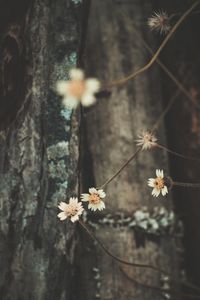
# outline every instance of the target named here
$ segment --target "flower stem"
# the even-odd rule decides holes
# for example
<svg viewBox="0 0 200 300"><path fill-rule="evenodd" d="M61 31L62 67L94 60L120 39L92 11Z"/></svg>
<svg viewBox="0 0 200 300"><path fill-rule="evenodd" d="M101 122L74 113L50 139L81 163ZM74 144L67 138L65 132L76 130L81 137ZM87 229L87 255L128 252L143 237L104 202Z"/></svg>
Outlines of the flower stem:
<svg viewBox="0 0 200 300"><path fill-rule="evenodd" d="M112 82L110 83L105 87L103 88L109 88L114 86L123 84L130 80L134 78L138 75L142 73L151 67L156 60L160 53L164 48L172 36L176 31L178 28L186 18L193 10L199 3L200 1L196 1L193 5L189 7L189 8L181 17L174 26L161 44L160 46L154 54L150 61L143 67L132 73L126 77L123 78Z"/></svg>
<svg viewBox="0 0 200 300"><path fill-rule="evenodd" d="M200 162L200 159L188 156L183 155L172 150L171 150L164 146L156 143L156 147L166 151L174 155L184 159L196 161Z"/></svg>
<svg viewBox="0 0 200 300"><path fill-rule="evenodd" d="M170 20L177 16L179 16L183 13L180 12L178 13L174 13L169 16L169 18ZM194 11L190 14L194 15L195 14L199 14L200 12L200 10L196 10L198 11Z"/></svg>
<svg viewBox="0 0 200 300"><path fill-rule="evenodd" d="M150 265L145 264L133 263L126 261L112 254L104 245L94 234L88 227L81 219L79 219L79 223L93 240L97 242L104 252L109 256L118 262L122 264L128 265L130 266L144 268L151 269L169 277L171 276L165 271L157 267ZM173 280L170 279L170 282L179 283L185 284L184 285L194 289L195 290L200 291L200 288L188 282L183 281L179 281Z"/></svg>
<svg viewBox="0 0 200 300"><path fill-rule="evenodd" d="M158 57L156 61L157 63L169 77L179 89L191 102L193 104L197 106L198 107L200 107L200 106L195 103L195 100L190 93L184 86L176 77L162 62ZM140 34L136 28L133 24L132 21L130 24L135 32L137 36L141 41L145 47L149 52L149 53L153 55L154 53L150 46L149 46ZM173 97L172 104L176 98L177 97ZM169 105L171 106L171 100ZM128 20L129 22L131 21L129 20ZM168 108L167 109L168 111Z"/></svg>
<svg viewBox="0 0 200 300"><path fill-rule="evenodd" d="M173 186L179 186L183 187L196 188L200 188L200 183L190 183L176 182L174 181L172 182Z"/></svg>
<svg viewBox="0 0 200 300"><path fill-rule="evenodd" d="M79 218L79 223L85 230L93 240L95 240L106 254L118 262L123 264L135 267L147 268L165 274L167 273L165 271L158 268L154 266L145 264L135 263L130 262L122 259L112 254L104 245L93 233L84 222L80 219Z"/></svg>
<svg viewBox="0 0 200 300"><path fill-rule="evenodd" d="M129 276L121 267L120 270L125 277L130 281L131 281L137 285L142 286L144 288L150 289L161 293L162 294L170 294L170 296L178 296L185 297L193 299L200 299L200 295L195 295L186 293L182 293L178 291L173 288L168 288L170 289L163 288L156 286L149 285L145 283L140 282L134 278ZM170 283L170 280L169 281Z"/></svg>
<svg viewBox="0 0 200 300"><path fill-rule="evenodd" d="M100 188L102 189L103 188L107 185L120 174L123 169L133 160L142 149L141 147L139 148L138 149L138 150L132 154L126 162L119 168L117 172L113 175L102 185L101 186Z"/></svg>

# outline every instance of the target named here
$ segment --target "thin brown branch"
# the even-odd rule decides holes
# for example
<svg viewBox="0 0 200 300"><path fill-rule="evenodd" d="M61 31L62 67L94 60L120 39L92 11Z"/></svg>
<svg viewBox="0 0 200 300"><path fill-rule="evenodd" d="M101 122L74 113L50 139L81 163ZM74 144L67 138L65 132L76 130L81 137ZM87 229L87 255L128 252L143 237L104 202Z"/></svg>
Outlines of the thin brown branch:
<svg viewBox="0 0 200 300"><path fill-rule="evenodd" d="M88 227L81 219L79 219L79 223L84 229L91 238L99 244L99 245L106 254L116 261L122 264L128 265L130 266L144 268L151 269L169 277L170 278L170 275L165 271L160 268L150 265L145 264L133 263L126 261L112 254L104 245L94 234ZM183 281L173 280L171 278L169 282L183 284L199 292L200 292L200 288L189 282Z"/></svg>
<svg viewBox="0 0 200 300"><path fill-rule="evenodd" d="M156 60L157 63L163 70L174 83L179 89L191 102L191 103L199 108L200 107L196 102L195 103L196 99L192 97L192 96L183 85L176 77L163 63L158 57ZM148 50L153 56L154 52L151 48L139 33L135 26L134 26L132 21L131 23L129 19L126 21L130 22L130 24L132 28L135 32L137 36L141 41L147 50Z"/></svg>
<svg viewBox="0 0 200 300"><path fill-rule="evenodd" d="M156 130L159 126L161 122L168 112L175 101L179 94L179 89L170 100L165 108L155 123L152 128L151 132L157 131Z"/></svg>
<svg viewBox="0 0 200 300"><path fill-rule="evenodd" d="M169 19L171 19L177 16L179 16L183 14L180 12L178 13L174 13L169 16ZM200 10L196 10L198 11L194 11L190 14L194 15L195 14L199 14L200 12Z"/></svg>
<svg viewBox="0 0 200 300"><path fill-rule="evenodd" d="M160 47L154 55L151 61L150 62L153 60L154 63L155 59L156 61L159 54L162 49L166 44L166 43L174 32L175 32L178 27L188 15L197 5L200 2L198 1L190 7L180 19L177 23L173 28L161 45ZM118 171L107 180L100 188L104 188L107 185L118 176L121 172L136 156L141 150L141 148L140 148L133 154L132 154L130 158L120 167ZM194 100L184 87L182 85L170 71L160 62L160 63L166 72L175 83L176 83L180 90L182 90L195 104ZM173 103L175 99L173 98L168 104L166 108L163 112L154 126L152 131L156 128L160 121L165 115L168 111ZM131 75L131 77L130 80L132 77ZM171 32L171 36L170 34ZM168 40L167 38L168 36Z"/></svg>
<svg viewBox="0 0 200 300"><path fill-rule="evenodd" d="M172 184L174 186L178 186L192 188L200 188L200 183L189 183L179 182L173 181Z"/></svg>
<svg viewBox="0 0 200 300"><path fill-rule="evenodd" d="M166 274L165 271L157 267L150 265L146 264L134 263L124 260L112 254L104 245L93 233L82 220L79 219L79 223L85 230L93 240L97 242L104 252L113 259L118 262L122 264L123 264L135 267L145 268L153 270L161 273Z"/></svg>
<svg viewBox="0 0 200 300"><path fill-rule="evenodd" d="M161 122L168 112L181 92L180 90L181 89L177 90L175 94L172 97L163 111L156 121L152 128L151 132L153 133L154 132L157 130ZM184 80L184 82L188 80L188 78ZM189 77L188 75L187 77Z"/></svg>
<svg viewBox="0 0 200 300"><path fill-rule="evenodd" d="M172 36L187 17L199 3L200 1L196 1L193 5L189 7L189 8L181 17L174 26L161 44L160 46L154 54L153 56L147 64L143 67L134 72L127 76L118 80L113 81L106 85L104 88L109 88L114 86L121 85L134 78L138 75L141 74L150 68L156 60L161 52L165 47L168 42Z"/></svg>
<svg viewBox="0 0 200 300"><path fill-rule="evenodd" d="M185 297L193 299L200 299L200 295L195 295L186 293L182 293L173 289L165 289L160 287L154 286L153 286L140 282L134 278L129 276L123 269L124 268L119 267L120 270L127 280L132 281L133 283L143 287L144 288L153 290L162 294L170 294L170 296L178 296Z"/></svg>
<svg viewBox="0 0 200 300"><path fill-rule="evenodd" d="M156 147L163 150L167 151L167 152L172 154L178 157L189 160L200 162L200 159L188 156L183 155L172 150L171 150L164 146L157 143L156 142Z"/></svg>
<svg viewBox="0 0 200 300"><path fill-rule="evenodd" d="M102 184L100 188L104 188L107 185L118 176L125 167L133 160L142 149L141 147L139 148L138 149L138 150L132 154L126 162L118 169L114 175L112 175L103 185Z"/></svg>
<svg viewBox="0 0 200 300"><path fill-rule="evenodd" d="M134 278L129 276L123 269L122 267L119 267L120 270L125 277L129 280L136 284L148 289L154 290L158 292L165 293L169 293L169 291L160 287L148 285L144 283L140 282Z"/></svg>

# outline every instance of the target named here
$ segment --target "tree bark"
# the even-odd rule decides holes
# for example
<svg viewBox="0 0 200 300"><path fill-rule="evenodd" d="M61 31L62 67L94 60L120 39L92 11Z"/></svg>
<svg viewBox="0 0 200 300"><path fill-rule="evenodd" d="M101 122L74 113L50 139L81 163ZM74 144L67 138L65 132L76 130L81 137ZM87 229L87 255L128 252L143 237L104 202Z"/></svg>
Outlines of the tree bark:
<svg viewBox="0 0 200 300"><path fill-rule="evenodd" d="M68 223L62 225L57 218L57 204L72 195L77 194L78 186L78 149L79 145L78 134L78 113L63 109L59 100L55 93L55 84L57 80L66 78L67 71L76 64L79 42L80 20L80 6L79 1L62 0L56 1L45 0L25 1L21 0L15 1L1 1L0 7L1 23L0 41L1 45L0 67L0 120L1 131L0 136L0 196L1 206L0 251L1 255L0 264L1 271L0 278L0 299L5 300L45 300L76 299L72 283L74 254L76 244L75 227Z"/></svg>
<svg viewBox="0 0 200 300"><path fill-rule="evenodd" d="M178 275L179 263L174 235L175 225L172 219L165 228L158 221L158 230L152 231L151 226L146 226L150 219L157 219L160 208L164 211L163 220L167 220L167 216L172 213L173 209L170 195L163 199L156 199L151 196L151 191L147 184L147 179L154 176L155 168L163 169L168 174L168 161L165 153L158 151L144 151L116 178L106 187L106 210L96 215L88 214L87 220L96 235L113 254L129 261L157 266L169 272L176 279ZM153 67L149 71L120 87L115 87L107 93L102 93L96 106L90 109L84 110L82 123L85 127L85 134L83 138L84 153L83 158L83 189L85 193L89 187L94 186L100 187L108 178L112 176L133 152L137 149L135 141L137 135L144 129L150 130L162 111L162 100L159 73L157 67ZM146 21L153 8L148 1L121 1L103 0L101 1L91 1L86 48L84 60L88 75L100 78L106 85L113 80L121 78L146 64L150 58L139 42L132 27L132 19L139 28L140 34L153 43L151 35L147 34ZM160 299L159 293L133 283L127 277L132 277L142 283L155 286L162 286L160 274L155 271L121 265L126 275L122 273L117 263L100 250L98 244L90 243L83 232L82 237L84 244L82 248L82 265L80 269L80 279L83 285L80 291L79 299L136 299ZM150 215L142 222L138 221L134 214L144 209ZM158 133L159 142L166 145L165 131L162 123ZM158 208L156 213L154 207Z"/></svg>

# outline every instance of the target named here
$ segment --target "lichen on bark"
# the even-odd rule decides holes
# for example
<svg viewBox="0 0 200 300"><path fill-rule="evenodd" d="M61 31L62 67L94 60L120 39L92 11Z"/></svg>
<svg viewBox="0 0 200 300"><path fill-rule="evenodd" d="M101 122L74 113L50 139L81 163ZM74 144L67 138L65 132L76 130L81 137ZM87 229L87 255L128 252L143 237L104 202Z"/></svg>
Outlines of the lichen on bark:
<svg viewBox="0 0 200 300"><path fill-rule="evenodd" d="M0 298L4 300L9 299L16 300L73 299L72 291L73 263L76 240L73 227L69 223L63 224L57 220L57 205L60 200L64 200L70 195L77 192L78 136L78 111L74 113L63 110L60 100L55 92L55 84L58 79L66 79L70 67L75 65L79 46L81 4L74 4L69 0L52 1L48 0L35 0L30 2L22 17L15 12L9 19L3 18L0 22L5 22L1 27L4 31L13 22L18 24L21 34L20 47L24 49L23 54L25 58L23 61L24 79L22 87L24 93L19 95L20 106L11 107L17 111L1 125L0 144L0 183L1 205L0 250L1 256L0 265L1 269L0 280ZM53 179L49 171L49 166L52 162L56 165L62 167L62 174L58 172ZM4 85L9 84L9 78L4 74ZM10 11L15 6L14 2L9 4ZM0 37L2 41L6 35L2 32ZM25 1L18 1L21 8ZM1 56L0 64L6 63ZM16 72L14 63L12 72ZM66 152L62 153L66 145Z"/></svg>

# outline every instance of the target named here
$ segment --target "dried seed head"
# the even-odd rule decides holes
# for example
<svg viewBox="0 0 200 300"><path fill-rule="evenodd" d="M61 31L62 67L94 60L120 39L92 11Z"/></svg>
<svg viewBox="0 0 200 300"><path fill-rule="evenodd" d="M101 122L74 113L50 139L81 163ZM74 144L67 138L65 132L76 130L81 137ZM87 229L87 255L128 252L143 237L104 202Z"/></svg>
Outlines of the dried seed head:
<svg viewBox="0 0 200 300"><path fill-rule="evenodd" d="M161 34L165 34L170 31L171 27L170 23L170 19L168 15L165 11L157 11L159 12L154 12L154 14L149 18L147 23L151 30L154 30L160 33Z"/></svg>
<svg viewBox="0 0 200 300"><path fill-rule="evenodd" d="M151 133L147 131L143 131L139 136L138 134L138 139L136 141L137 145L142 147L142 150L146 150L151 149L151 148L156 146L157 138Z"/></svg>

